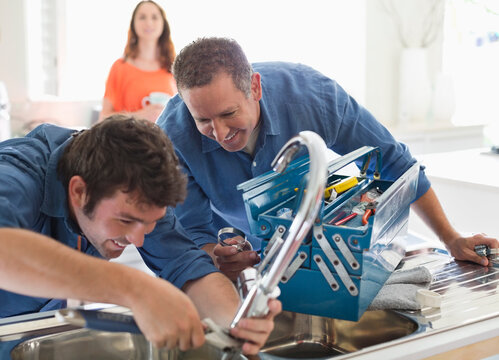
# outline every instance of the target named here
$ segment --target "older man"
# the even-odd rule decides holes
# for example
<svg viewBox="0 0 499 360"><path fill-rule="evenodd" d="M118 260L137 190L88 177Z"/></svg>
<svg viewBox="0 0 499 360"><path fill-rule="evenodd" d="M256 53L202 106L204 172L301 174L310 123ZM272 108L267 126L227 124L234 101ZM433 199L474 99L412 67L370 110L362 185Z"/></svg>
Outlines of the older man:
<svg viewBox="0 0 499 360"><path fill-rule="evenodd" d="M181 162L188 176L188 196L185 202L174 211L197 243L213 256L221 270L234 280L244 267L253 265L259 261L257 253L253 251L238 252L232 247L216 246L216 234L220 227L229 225L250 233L241 193L235 189L238 184L271 170L270 163L284 143L301 130L312 130L321 136L329 148L339 154L344 154L366 145L379 146L383 156L381 173L384 179L395 180L416 162L405 145L396 141L390 133L366 110L351 97L334 81L307 66L281 62L249 63L242 49L234 40L222 38L203 38L195 41L184 48L174 62L173 71L179 94L171 100L156 123L170 136ZM424 171L421 166L416 200L412 206L450 250L457 259L474 261L487 266L487 258L476 255L473 250L475 245L483 243L498 248L497 239L479 235L465 237L458 233L448 221ZM252 244L258 249L260 240L251 237Z"/></svg>

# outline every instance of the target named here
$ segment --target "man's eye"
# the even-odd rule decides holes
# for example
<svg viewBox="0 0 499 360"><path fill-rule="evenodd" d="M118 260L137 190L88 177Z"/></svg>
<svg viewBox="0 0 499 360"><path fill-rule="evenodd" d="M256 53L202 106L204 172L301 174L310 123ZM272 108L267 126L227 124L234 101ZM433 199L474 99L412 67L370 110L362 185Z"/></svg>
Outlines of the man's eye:
<svg viewBox="0 0 499 360"><path fill-rule="evenodd" d="M120 218L120 222L124 224L131 224L132 222L131 220L121 219Z"/></svg>

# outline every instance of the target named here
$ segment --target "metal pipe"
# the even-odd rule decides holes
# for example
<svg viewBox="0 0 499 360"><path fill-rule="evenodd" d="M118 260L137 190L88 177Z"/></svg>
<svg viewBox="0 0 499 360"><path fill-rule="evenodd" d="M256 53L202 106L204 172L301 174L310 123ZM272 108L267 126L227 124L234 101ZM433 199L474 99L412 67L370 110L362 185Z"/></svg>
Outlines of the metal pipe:
<svg viewBox="0 0 499 360"><path fill-rule="evenodd" d="M305 146L309 153L310 164L307 184L299 208L291 225L281 248L266 272L256 280L254 285L240 307L230 327L236 326L239 320L244 317L261 316L268 312L267 303L269 298L273 297L274 292L285 271L291 262L303 240L313 226L322 203L328 173L326 152L327 148L322 138L312 131L303 131L287 142L279 152L272 163L274 170L281 173L285 170L301 146Z"/></svg>

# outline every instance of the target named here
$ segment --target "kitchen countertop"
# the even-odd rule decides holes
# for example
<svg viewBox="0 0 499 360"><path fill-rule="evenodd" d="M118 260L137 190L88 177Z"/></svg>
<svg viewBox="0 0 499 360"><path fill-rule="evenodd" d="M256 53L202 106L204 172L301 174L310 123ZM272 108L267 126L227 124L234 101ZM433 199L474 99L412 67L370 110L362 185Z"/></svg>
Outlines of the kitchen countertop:
<svg viewBox="0 0 499 360"><path fill-rule="evenodd" d="M429 289L442 295L442 303L441 308L424 308L420 311L406 312L401 312L425 327L424 331L389 342L367 348L357 352L333 358L337 360L350 359L366 360L371 359L400 359L402 353L404 359L423 359L458 348L490 339L495 344L495 348L488 349L490 354L499 354L499 263L495 263L493 267L485 267L467 262L457 262L439 250L434 252L415 251L414 255L406 257L401 264L401 268L410 268L421 265L427 267L432 273L434 280ZM454 359L444 356L437 359Z"/></svg>
<svg viewBox="0 0 499 360"><path fill-rule="evenodd" d="M468 185L488 188L488 190L499 191L499 154L491 152L490 148L478 148L472 149L421 155L415 157L426 166L426 172L430 179L437 179L457 182L467 186Z"/></svg>

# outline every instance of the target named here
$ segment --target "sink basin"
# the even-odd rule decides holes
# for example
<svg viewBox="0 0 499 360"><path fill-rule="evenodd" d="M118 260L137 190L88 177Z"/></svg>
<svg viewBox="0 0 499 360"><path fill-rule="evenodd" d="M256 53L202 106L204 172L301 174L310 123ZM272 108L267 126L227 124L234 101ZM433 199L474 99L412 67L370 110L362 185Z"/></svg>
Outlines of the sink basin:
<svg viewBox="0 0 499 360"><path fill-rule="evenodd" d="M367 311L358 322L354 322L289 312L284 312L277 317L275 328L260 356L249 357L249 359L308 359L327 358L356 351L369 346L396 339L411 334L418 329L417 323L402 315L389 311ZM100 359L141 359L164 360L189 359L222 359L224 355L222 351L207 344L198 349L185 352L177 350L158 350L151 346L143 336L124 333L99 332L86 329L78 329L27 340L16 346L11 353L11 358L17 360ZM243 356L231 357L231 360L247 359Z"/></svg>
<svg viewBox="0 0 499 360"><path fill-rule="evenodd" d="M207 344L198 349L184 352L178 350L156 349L141 335L126 333L117 333L95 331L86 329L79 329L61 333L35 338L19 344L11 351L11 360L60 360L64 359L79 360L97 359L114 360L123 359L136 360L140 359L157 360L173 360L182 359L186 360L203 359L223 359L224 352ZM241 356L235 356L230 360L242 360L247 358Z"/></svg>
<svg viewBox="0 0 499 360"><path fill-rule="evenodd" d="M290 312L284 312L280 314L273 331L262 352L274 356L264 358L287 359L309 359L328 358L357 351L364 348L400 338L414 333L419 327L416 322L393 311L368 311L356 322L322 317Z"/></svg>

